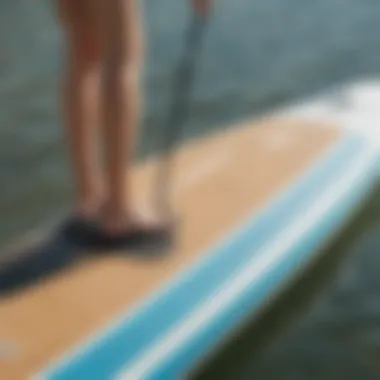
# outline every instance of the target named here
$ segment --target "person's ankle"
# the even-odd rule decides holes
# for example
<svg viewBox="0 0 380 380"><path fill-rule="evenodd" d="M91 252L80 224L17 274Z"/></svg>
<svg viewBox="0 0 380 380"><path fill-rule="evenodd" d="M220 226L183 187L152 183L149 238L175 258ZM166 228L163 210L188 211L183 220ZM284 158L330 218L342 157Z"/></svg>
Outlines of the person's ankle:
<svg viewBox="0 0 380 380"><path fill-rule="evenodd" d="M116 200L112 198L108 197L103 200L102 205L102 215L106 217L110 217L114 216L115 218L120 216L127 217L129 218L131 214L131 210L129 204L124 200Z"/></svg>
<svg viewBox="0 0 380 380"><path fill-rule="evenodd" d="M101 208L102 202L102 198L97 196L95 197L87 197L78 199L74 208L74 211L77 216L84 219L93 219L97 218Z"/></svg>

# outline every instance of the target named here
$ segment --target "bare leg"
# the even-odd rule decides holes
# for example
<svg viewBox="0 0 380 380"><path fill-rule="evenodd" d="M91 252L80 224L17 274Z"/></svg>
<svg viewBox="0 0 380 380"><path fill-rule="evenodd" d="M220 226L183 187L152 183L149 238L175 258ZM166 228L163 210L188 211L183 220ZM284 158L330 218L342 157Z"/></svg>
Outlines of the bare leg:
<svg viewBox="0 0 380 380"><path fill-rule="evenodd" d="M102 192L99 173L96 160L96 127L98 123L98 102L100 74L100 45L98 41L94 19L85 9L83 0L60 0L60 16L65 27L68 45L68 71L64 86L64 107L69 148L73 172L77 187L77 197L75 212L79 217L93 219L100 206Z"/></svg>
<svg viewBox="0 0 380 380"><path fill-rule="evenodd" d="M78 199L76 212L80 217L80 223L76 217L65 226L65 232L77 242L105 248L126 248L137 243L157 245L159 249L170 241L171 235L166 225L150 221L139 221L131 215L131 197L128 176L128 169L131 164L132 145L140 115L140 73L143 48L140 15L138 7L138 0L60 0L60 8L69 43L69 72L65 94L65 99L69 144L78 191ZM98 121L99 107L102 113L102 127L105 158L104 188L101 187L97 157L94 128ZM98 103L99 89L101 89L102 101ZM95 218L100 221L100 226L95 222ZM90 222L82 223L85 218Z"/></svg>
<svg viewBox="0 0 380 380"><path fill-rule="evenodd" d="M105 204L102 225L106 231L117 234L128 228L131 221L131 197L127 170L130 166L133 146L133 136L136 132L140 117L140 74L143 51L143 40L139 6L138 0L101 0L104 18L103 31L105 54L104 81L103 86L104 134L106 157L106 168L108 188L108 197Z"/></svg>

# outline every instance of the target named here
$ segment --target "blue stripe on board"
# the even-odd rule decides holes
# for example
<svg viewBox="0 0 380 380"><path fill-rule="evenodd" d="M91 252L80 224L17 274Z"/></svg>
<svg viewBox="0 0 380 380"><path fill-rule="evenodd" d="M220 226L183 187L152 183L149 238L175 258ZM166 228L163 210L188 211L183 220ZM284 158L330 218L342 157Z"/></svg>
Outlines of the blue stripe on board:
<svg viewBox="0 0 380 380"><path fill-rule="evenodd" d="M116 373L144 351L146 347L161 336L185 315L190 313L196 305L247 259L247 255L251 255L265 243L269 235L274 235L282 229L295 212L301 212L318 194L325 187L345 169L348 160L355 156L365 149L366 143L356 135L351 134L342 141L333 152L322 160L300 181L295 185L281 198L257 217L252 218L243 228L211 252L205 260L196 269L184 274L182 280L171 289L153 302L143 307L134 315L127 315L117 326L106 332L94 343L81 352L45 373L42 377L48 379L105 379Z"/></svg>

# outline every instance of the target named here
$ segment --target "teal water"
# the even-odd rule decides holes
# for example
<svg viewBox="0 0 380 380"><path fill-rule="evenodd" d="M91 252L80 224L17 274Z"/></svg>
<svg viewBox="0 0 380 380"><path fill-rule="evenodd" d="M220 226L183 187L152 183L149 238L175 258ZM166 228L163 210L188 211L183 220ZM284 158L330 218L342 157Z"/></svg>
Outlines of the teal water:
<svg viewBox="0 0 380 380"><path fill-rule="evenodd" d="M209 132L224 123L259 113L339 82L380 73L380 3L369 0L232 0L218 0L205 43L191 105L191 116L183 138ZM380 300L379 296L380 284L377 278L379 241L378 232L380 206L375 197L369 212L353 226L350 235L332 249L327 257L343 256L348 258L337 262L331 282L327 281L329 269L334 264L322 259L322 269L310 276L315 279L301 286L302 292L291 293L282 309L277 309L261 325L266 332L281 331L264 338L253 327L243 334L247 339L236 344L244 350L231 346L210 366L203 370L203 378L228 379L271 379L277 377L285 379L380 379L375 370L380 362ZM58 103L59 78L64 64L62 35L56 22L53 2L42 0L2 0L0 4L0 247L65 209L70 202L72 187L66 162L63 131ZM187 25L186 1L170 0L144 0L147 35L149 39L145 83L146 101L140 157L154 152L169 103L173 73L181 53L183 34ZM295 318L288 310L302 309Z"/></svg>

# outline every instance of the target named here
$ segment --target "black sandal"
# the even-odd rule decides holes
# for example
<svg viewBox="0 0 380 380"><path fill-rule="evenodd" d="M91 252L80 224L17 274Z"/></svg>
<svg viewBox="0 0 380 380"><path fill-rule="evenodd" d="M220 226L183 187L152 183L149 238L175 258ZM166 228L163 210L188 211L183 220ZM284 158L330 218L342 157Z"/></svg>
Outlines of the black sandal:
<svg viewBox="0 0 380 380"><path fill-rule="evenodd" d="M122 251L130 250L137 251L167 251L172 247L174 240L174 230L173 225L165 224L166 225L152 227L146 226L136 227L122 233L114 236L107 233L102 230L97 226L88 230L90 233L87 237L88 239L87 244L88 248L98 251L107 251L111 250Z"/></svg>
<svg viewBox="0 0 380 380"><path fill-rule="evenodd" d="M170 250L174 242L175 231L174 227L174 223L166 223L162 225L152 227L146 226L137 226L129 230L124 233L113 236L103 231L96 222L84 219L79 217L71 216L60 226L59 232L66 241L83 249L89 249L96 252L107 251L138 251L161 252Z"/></svg>
<svg viewBox="0 0 380 380"><path fill-rule="evenodd" d="M69 216L63 223L60 227L59 230L60 235L68 242L81 246L87 245L88 241L92 239L97 227L95 222L87 219L81 218L78 216Z"/></svg>

